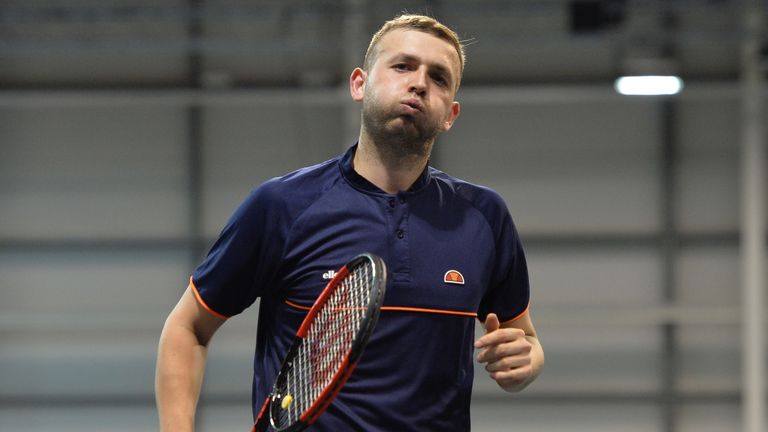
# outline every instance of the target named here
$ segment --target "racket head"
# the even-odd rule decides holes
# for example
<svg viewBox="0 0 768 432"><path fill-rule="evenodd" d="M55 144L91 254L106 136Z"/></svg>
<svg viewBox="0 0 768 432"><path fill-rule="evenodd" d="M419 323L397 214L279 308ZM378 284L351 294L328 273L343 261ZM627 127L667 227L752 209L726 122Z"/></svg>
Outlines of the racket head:
<svg viewBox="0 0 768 432"><path fill-rule="evenodd" d="M270 424L274 430L294 432L307 428L329 406L353 371L377 323L386 288L386 266L381 258L368 252L357 256L344 265L326 286L305 318L285 358L270 395L268 408Z"/></svg>

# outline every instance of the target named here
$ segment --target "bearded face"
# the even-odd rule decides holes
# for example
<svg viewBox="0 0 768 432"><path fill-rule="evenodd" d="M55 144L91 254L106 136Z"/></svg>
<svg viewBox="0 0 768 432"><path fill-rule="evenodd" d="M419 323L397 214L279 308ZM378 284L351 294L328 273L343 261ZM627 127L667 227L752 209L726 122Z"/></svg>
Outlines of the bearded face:
<svg viewBox="0 0 768 432"><path fill-rule="evenodd" d="M441 119L430 117L422 103L421 109L404 107L401 101L391 102L382 101L370 85L366 90L362 113L362 120L364 128L381 150L392 156L400 157L411 156L427 157L432 144L437 135L441 130Z"/></svg>
<svg viewBox="0 0 768 432"><path fill-rule="evenodd" d="M450 43L430 34L414 30L396 29L383 36L380 41L367 71L356 69L350 78L350 89L354 100L363 103L361 140L364 137L377 148L379 155L384 156L393 164L401 164L406 158L417 159L428 158L433 142L439 133L449 130L459 113L459 104L454 100L460 75L460 62L457 52Z"/></svg>

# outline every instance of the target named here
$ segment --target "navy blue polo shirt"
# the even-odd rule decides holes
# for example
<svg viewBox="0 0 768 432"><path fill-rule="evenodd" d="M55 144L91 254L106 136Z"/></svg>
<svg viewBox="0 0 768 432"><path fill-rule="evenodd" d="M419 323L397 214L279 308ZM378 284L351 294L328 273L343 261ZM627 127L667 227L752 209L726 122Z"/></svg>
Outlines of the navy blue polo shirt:
<svg viewBox="0 0 768 432"><path fill-rule="evenodd" d="M516 319L528 309L529 287L525 257L515 226L501 197L491 190L456 179L429 166L408 191L388 195L354 171L352 163L356 145L339 157L268 181L254 190L236 211L190 281L202 305L214 314L225 317L236 315L260 298L253 382L253 415L259 412L293 338L309 307L326 284L329 274L357 254L368 251L384 258L390 275L380 320L358 365L337 399L310 430L319 431L465 431L470 429L470 401L473 377L474 318L482 320L493 311L502 322Z"/></svg>

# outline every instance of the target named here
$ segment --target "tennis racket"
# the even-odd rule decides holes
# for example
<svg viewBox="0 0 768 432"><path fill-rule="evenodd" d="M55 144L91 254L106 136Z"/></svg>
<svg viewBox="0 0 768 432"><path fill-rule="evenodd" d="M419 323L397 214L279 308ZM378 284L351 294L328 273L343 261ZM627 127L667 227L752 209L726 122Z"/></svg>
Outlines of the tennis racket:
<svg viewBox="0 0 768 432"><path fill-rule="evenodd" d="M353 371L377 322L386 287L386 268L383 260L376 255L365 253L355 257L341 268L320 294L302 323L277 375L271 394L267 398L251 431L258 432L266 431L268 425L278 432L296 432L304 429L316 421L337 395Z"/></svg>

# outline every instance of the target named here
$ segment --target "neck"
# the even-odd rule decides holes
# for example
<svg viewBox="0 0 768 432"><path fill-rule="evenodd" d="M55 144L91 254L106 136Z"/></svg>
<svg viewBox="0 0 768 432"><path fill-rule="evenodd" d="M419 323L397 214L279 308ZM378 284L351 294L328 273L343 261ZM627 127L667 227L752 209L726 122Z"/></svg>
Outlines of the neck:
<svg viewBox="0 0 768 432"><path fill-rule="evenodd" d="M357 150L353 161L353 165L356 172L382 190L390 194L408 190L420 176L427 165L433 142L426 143L427 151L423 154L399 154L395 151L386 151L398 144L388 144L376 143L362 131Z"/></svg>

